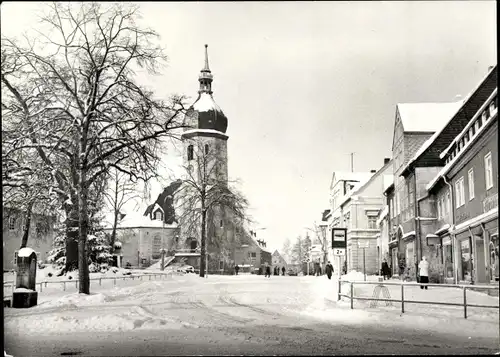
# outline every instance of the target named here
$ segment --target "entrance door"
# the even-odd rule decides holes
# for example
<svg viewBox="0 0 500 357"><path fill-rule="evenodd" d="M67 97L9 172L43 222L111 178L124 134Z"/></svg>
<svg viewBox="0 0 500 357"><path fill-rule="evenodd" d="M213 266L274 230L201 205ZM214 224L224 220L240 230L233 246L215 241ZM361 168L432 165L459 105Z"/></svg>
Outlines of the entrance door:
<svg viewBox="0 0 500 357"><path fill-rule="evenodd" d="M482 284L480 283L485 283L489 282L489 277L487 277L485 269L486 265L484 253L484 239L481 238L483 237L478 237L476 236L475 248L476 256L475 265L477 277L477 283Z"/></svg>
<svg viewBox="0 0 500 357"><path fill-rule="evenodd" d="M499 282L499 238L498 233L494 235L490 236L489 251L489 262L490 281L495 282Z"/></svg>

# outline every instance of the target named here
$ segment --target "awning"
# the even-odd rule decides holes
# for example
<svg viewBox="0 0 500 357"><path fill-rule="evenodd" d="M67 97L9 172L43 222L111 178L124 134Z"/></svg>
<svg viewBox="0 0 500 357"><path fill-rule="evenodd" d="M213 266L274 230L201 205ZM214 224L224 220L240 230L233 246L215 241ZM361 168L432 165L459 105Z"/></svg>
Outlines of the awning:
<svg viewBox="0 0 500 357"><path fill-rule="evenodd" d="M433 246L435 245L440 244L440 238L438 235L434 234L427 234L426 237L427 245L429 246Z"/></svg>
<svg viewBox="0 0 500 357"><path fill-rule="evenodd" d="M448 232L450 228L450 225L448 224L446 224L444 225L434 233L437 235L440 235L444 234Z"/></svg>

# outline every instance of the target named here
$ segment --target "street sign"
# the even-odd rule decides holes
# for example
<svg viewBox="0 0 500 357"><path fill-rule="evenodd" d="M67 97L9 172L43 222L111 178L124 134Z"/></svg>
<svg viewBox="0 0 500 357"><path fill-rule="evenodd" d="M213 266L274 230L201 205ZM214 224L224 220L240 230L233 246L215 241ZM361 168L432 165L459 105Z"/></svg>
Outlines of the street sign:
<svg viewBox="0 0 500 357"><path fill-rule="evenodd" d="M345 256L346 254L346 250L343 248L334 248L333 251L333 255L336 256Z"/></svg>
<svg viewBox="0 0 500 357"><path fill-rule="evenodd" d="M333 249L337 248L341 248L345 249L347 246L347 229L345 228L332 228L332 247Z"/></svg>

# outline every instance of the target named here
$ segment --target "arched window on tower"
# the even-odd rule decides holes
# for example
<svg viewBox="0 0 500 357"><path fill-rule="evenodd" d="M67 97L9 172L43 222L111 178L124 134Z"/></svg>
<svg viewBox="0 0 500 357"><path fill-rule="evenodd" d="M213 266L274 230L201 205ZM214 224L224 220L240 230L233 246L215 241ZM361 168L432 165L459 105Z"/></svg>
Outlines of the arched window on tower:
<svg viewBox="0 0 500 357"><path fill-rule="evenodd" d="M189 145L187 149L187 151L188 161L193 160L194 152L194 150L193 145Z"/></svg>
<svg viewBox="0 0 500 357"><path fill-rule="evenodd" d="M208 155L209 151L209 145L207 144L205 144L205 154Z"/></svg>

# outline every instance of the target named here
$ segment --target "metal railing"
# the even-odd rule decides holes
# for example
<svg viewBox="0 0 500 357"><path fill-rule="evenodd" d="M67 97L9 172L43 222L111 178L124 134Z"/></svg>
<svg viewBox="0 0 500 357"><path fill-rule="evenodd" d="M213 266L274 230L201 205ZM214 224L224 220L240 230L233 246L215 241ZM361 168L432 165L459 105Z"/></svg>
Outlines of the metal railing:
<svg viewBox="0 0 500 357"><path fill-rule="evenodd" d="M167 272L165 273L148 273L137 275L129 275L117 277L108 277L90 278L89 281L99 281L99 285L101 286L103 280L113 280L113 286L116 286L116 281L130 279L135 280L135 279L143 281L145 277L149 277L149 282L153 276L154 280L159 276L161 280L164 276L165 278L172 277L175 273L177 276L177 272ZM67 284L75 284L75 287L78 289L79 279L67 279L69 280L49 281L37 282L35 285L35 290L38 285L39 287L39 292L43 292L43 286L47 287L49 283L50 284L62 284L63 291L66 291ZM14 281L8 281L4 283L4 289L11 287L13 293L15 289L15 285ZM4 299L13 295L4 295Z"/></svg>
<svg viewBox="0 0 500 357"><path fill-rule="evenodd" d="M464 318L467 319L467 307L489 308L500 309L499 305L492 305L472 304L467 302L467 290L483 289L488 290L499 290L499 286L479 285L465 285L443 284L424 283L426 284L411 282L399 283L395 283L376 281L345 281L339 280L338 285L338 300L341 300L341 297L345 297L350 299L350 308L354 309L354 300L378 301L391 302L396 302L401 303L401 312L405 313L405 303L425 304L432 305L461 306L464 310ZM463 293L463 300L461 303L447 302L427 301L405 300L404 297L405 286L429 286L448 288L462 289ZM382 286L387 285L401 286L401 299L393 299L369 297L354 297L354 284L365 285L378 285ZM350 284L350 288L349 295L340 293L342 284Z"/></svg>

